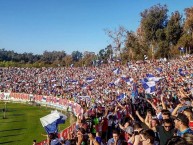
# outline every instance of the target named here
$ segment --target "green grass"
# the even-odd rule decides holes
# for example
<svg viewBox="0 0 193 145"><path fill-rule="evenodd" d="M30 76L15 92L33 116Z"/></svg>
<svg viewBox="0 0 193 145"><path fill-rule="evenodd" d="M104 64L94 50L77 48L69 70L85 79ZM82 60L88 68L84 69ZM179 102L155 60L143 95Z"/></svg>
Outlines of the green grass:
<svg viewBox="0 0 193 145"><path fill-rule="evenodd" d="M0 102L0 144L11 145L31 145L34 138L35 139L39 142L45 139L46 138L41 135L41 133L46 134L46 133L40 122L40 118L50 113L51 109L50 108L33 106L24 104L12 103L7 103L7 106L6 119L3 119L3 114L2 110L4 107L5 102ZM69 126L72 121L69 116L67 114L68 118L65 124L59 125L59 130L62 130Z"/></svg>

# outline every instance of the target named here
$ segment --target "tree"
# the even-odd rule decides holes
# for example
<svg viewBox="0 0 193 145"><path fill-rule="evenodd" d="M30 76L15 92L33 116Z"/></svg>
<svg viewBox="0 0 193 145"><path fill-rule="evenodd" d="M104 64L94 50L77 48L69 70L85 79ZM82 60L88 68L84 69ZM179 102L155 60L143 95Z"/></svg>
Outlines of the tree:
<svg viewBox="0 0 193 145"><path fill-rule="evenodd" d="M113 55L113 49L112 45L108 45L105 49L107 57L108 57L107 60L108 58L112 59Z"/></svg>
<svg viewBox="0 0 193 145"><path fill-rule="evenodd" d="M126 36L126 32L127 32L125 28L122 26L121 26L117 29L119 30L115 29L114 31L107 29L105 29L105 32L110 39L112 39L113 43L115 46L114 52L115 51L117 53L119 52L120 54L121 50L121 45L124 44ZM118 56L119 56L119 54L115 54Z"/></svg>
<svg viewBox="0 0 193 145"><path fill-rule="evenodd" d="M141 29L143 29L144 38L147 43L147 44L151 45L152 49L152 58L154 58L154 49L157 45L157 42L158 38L156 34L159 29L164 29L166 27L167 23L167 14L168 10L166 5L162 6L160 4L152 6L148 9L145 9L141 14Z"/></svg>
<svg viewBox="0 0 193 145"><path fill-rule="evenodd" d="M111 59L113 54L113 50L111 45L108 45L105 49L101 49L98 54L98 59L104 62L105 63L109 60L107 59Z"/></svg>
<svg viewBox="0 0 193 145"><path fill-rule="evenodd" d="M85 53L84 51L84 55L82 61L81 63L80 61L80 65L83 64L86 66L91 66L92 65L94 60L96 57L94 52L90 52L86 51Z"/></svg>
<svg viewBox="0 0 193 145"><path fill-rule="evenodd" d="M188 43L189 47L188 45L190 54L192 50L190 52L190 48L192 48L193 46L193 6L190 8L186 8L185 11L186 19L185 20L184 29L188 36L189 34L191 37L191 39Z"/></svg>
<svg viewBox="0 0 193 145"><path fill-rule="evenodd" d="M166 31L166 38L170 45L176 45L182 34L183 30L182 15L179 15L181 14L177 11L175 11L170 18L167 25L166 29L165 33Z"/></svg>
<svg viewBox="0 0 193 145"><path fill-rule="evenodd" d="M73 51L71 55L72 56L72 60L76 62L78 62L82 57L83 56L81 52L77 51Z"/></svg>
<svg viewBox="0 0 193 145"><path fill-rule="evenodd" d="M41 61L42 61L49 64L53 63L55 61L61 61L66 55L67 54L63 51L54 51L50 52L48 51L44 51L43 56L42 54Z"/></svg>
<svg viewBox="0 0 193 145"><path fill-rule="evenodd" d="M184 25L185 30L191 34L192 36L192 40L193 38L193 5L191 8L187 8L185 9L185 13L186 17Z"/></svg>
<svg viewBox="0 0 193 145"><path fill-rule="evenodd" d="M97 59L104 60L105 60L105 52L106 54L105 49L101 49L99 52L98 56L99 58Z"/></svg>
<svg viewBox="0 0 193 145"><path fill-rule="evenodd" d="M67 56L63 58L64 65L66 66L70 66L73 62L72 56L70 55L65 55Z"/></svg>
<svg viewBox="0 0 193 145"><path fill-rule="evenodd" d="M147 55L146 45L145 45L141 42L140 44L139 38L134 32L130 31L127 32L126 46L124 50L124 53L127 53L130 59L143 59L143 57L146 53Z"/></svg>

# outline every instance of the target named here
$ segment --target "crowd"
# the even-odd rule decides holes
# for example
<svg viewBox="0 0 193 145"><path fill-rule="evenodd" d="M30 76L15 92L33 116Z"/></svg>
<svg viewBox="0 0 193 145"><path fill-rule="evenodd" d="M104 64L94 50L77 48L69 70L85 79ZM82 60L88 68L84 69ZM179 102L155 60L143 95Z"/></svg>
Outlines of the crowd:
<svg viewBox="0 0 193 145"><path fill-rule="evenodd" d="M135 62L128 62L125 66L118 62L112 61L107 64L103 64L96 67L73 67L65 68L61 67L55 68L0 68L0 90L4 92L10 91L15 92L22 92L30 94L37 94L49 96L49 95L61 97L77 102L84 108L84 113L77 116L77 124L74 131L69 134L67 138L58 139L54 133L48 136L49 144L54 145L88 145L138 145L193 145L193 80L193 56L188 55L177 59L167 60L159 60Z"/></svg>

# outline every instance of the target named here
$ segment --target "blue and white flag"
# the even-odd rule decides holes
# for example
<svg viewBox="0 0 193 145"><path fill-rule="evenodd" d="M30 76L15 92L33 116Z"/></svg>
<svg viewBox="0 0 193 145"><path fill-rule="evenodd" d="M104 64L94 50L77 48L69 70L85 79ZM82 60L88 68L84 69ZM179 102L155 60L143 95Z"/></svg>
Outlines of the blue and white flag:
<svg viewBox="0 0 193 145"><path fill-rule="evenodd" d="M115 85L118 85L121 79L119 78L117 78L114 82Z"/></svg>
<svg viewBox="0 0 193 145"><path fill-rule="evenodd" d="M83 89L87 89L88 84L84 84L80 87Z"/></svg>
<svg viewBox="0 0 193 145"><path fill-rule="evenodd" d="M91 77L87 77L89 78L86 78L86 82L89 83L93 82L95 79Z"/></svg>
<svg viewBox="0 0 193 145"><path fill-rule="evenodd" d="M71 64L70 67L73 67L74 65L75 64Z"/></svg>
<svg viewBox="0 0 193 145"><path fill-rule="evenodd" d="M162 68L156 68L156 70L159 74L160 73L162 72Z"/></svg>
<svg viewBox="0 0 193 145"><path fill-rule="evenodd" d="M41 118L40 117L40 121L42 125L45 129L48 134L53 133L57 133L58 131L58 124L64 123L67 118L66 116L61 114L58 112L54 111L53 113L49 114L48 115Z"/></svg>
<svg viewBox="0 0 193 145"><path fill-rule="evenodd" d="M78 81L76 80L71 80L71 83L74 84L78 84Z"/></svg>
<svg viewBox="0 0 193 145"><path fill-rule="evenodd" d="M122 78L127 84L128 85L132 85L133 81L133 78L128 78L122 77Z"/></svg>
<svg viewBox="0 0 193 145"><path fill-rule="evenodd" d="M181 68L178 70L180 75L184 77L186 75L182 68Z"/></svg>
<svg viewBox="0 0 193 145"><path fill-rule="evenodd" d="M112 70L114 74L120 74L120 69L118 68L116 68Z"/></svg>
<svg viewBox="0 0 193 145"><path fill-rule="evenodd" d="M151 94L155 92L156 88L156 86L155 81L151 81L147 82L144 82L142 85L145 90L145 93Z"/></svg>
<svg viewBox="0 0 193 145"><path fill-rule="evenodd" d="M58 110L53 110L55 111L51 111L51 113L59 113L60 117L57 122L59 124L64 124L67 119L67 116L63 114L62 113L57 111Z"/></svg>
<svg viewBox="0 0 193 145"><path fill-rule="evenodd" d="M87 100L88 101L92 100L91 99L90 96L79 96L79 98L83 101Z"/></svg>
<svg viewBox="0 0 193 145"><path fill-rule="evenodd" d="M177 48L182 52L184 52L186 50L182 47Z"/></svg>
<svg viewBox="0 0 193 145"><path fill-rule="evenodd" d="M126 95L122 93L122 95L121 93L118 97L117 95L117 101L120 101L126 98Z"/></svg>
<svg viewBox="0 0 193 145"><path fill-rule="evenodd" d="M41 101L44 102L46 102L46 98L48 97L44 96L43 96Z"/></svg>
<svg viewBox="0 0 193 145"><path fill-rule="evenodd" d="M147 74L145 75L149 78L155 77L155 76L151 74Z"/></svg>
<svg viewBox="0 0 193 145"><path fill-rule="evenodd" d="M145 83L149 81L147 78L143 78L145 79L141 79L140 81L142 84Z"/></svg>
<svg viewBox="0 0 193 145"><path fill-rule="evenodd" d="M148 56L146 55L144 55L144 60L147 60L148 58Z"/></svg>
<svg viewBox="0 0 193 145"><path fill-rule="evenodd" d="M116 85L112 82L111 82L107 85L110 87L112 87Z"/></svg>
<svg viewBox="0 0 193 145"><path fill-rule="evenodd" d="M159 77L155 77L154 75L150 74L146 74L148 81L152 81L157 82L162 78Z"/></svg>
<svg viewBox="0 0 193 145"><path fill-rule="evenodd" d="M133 78L128 78L130 79L126 80L127 85L132 85L133 81Z"/></svg>
<svg viewBox="0 0 193 145"><path fill-rule="evenodd" d="M120 62L121 62L121 59L118 59L115 61Z"/></svg>
<svg viewBox="0 0 193 145"><path fill-rule="evenodd" d="M78 81L76 80L69 79L67 80L66 81L66 82L74 84L78 84Z"/></svg>

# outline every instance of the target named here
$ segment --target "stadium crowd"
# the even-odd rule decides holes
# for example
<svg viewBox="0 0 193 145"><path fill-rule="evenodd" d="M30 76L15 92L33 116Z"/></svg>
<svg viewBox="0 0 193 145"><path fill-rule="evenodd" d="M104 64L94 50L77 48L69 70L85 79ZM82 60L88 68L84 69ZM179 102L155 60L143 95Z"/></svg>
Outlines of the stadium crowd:
<svg viewBox="0 0 193 145"><path fill-rule="evenodd" d="M0 90L3 92L9 91L16 92L22 92L30 94L52 95L69 99L78 103L84 108L84 113L78 115L75 130L69 134L67 138L58 139L55 133L48 135L48 144L55 145L88 145L138 145L193 145L193 80L193 56L187 54L186 56L170 60L163 59L150 61L130 62L122 66L120 61L116 62L112 61L107 64L101 64L100 66L86 67L73 67L65 68L61 67L55 68L0 68Z"/></svg>

